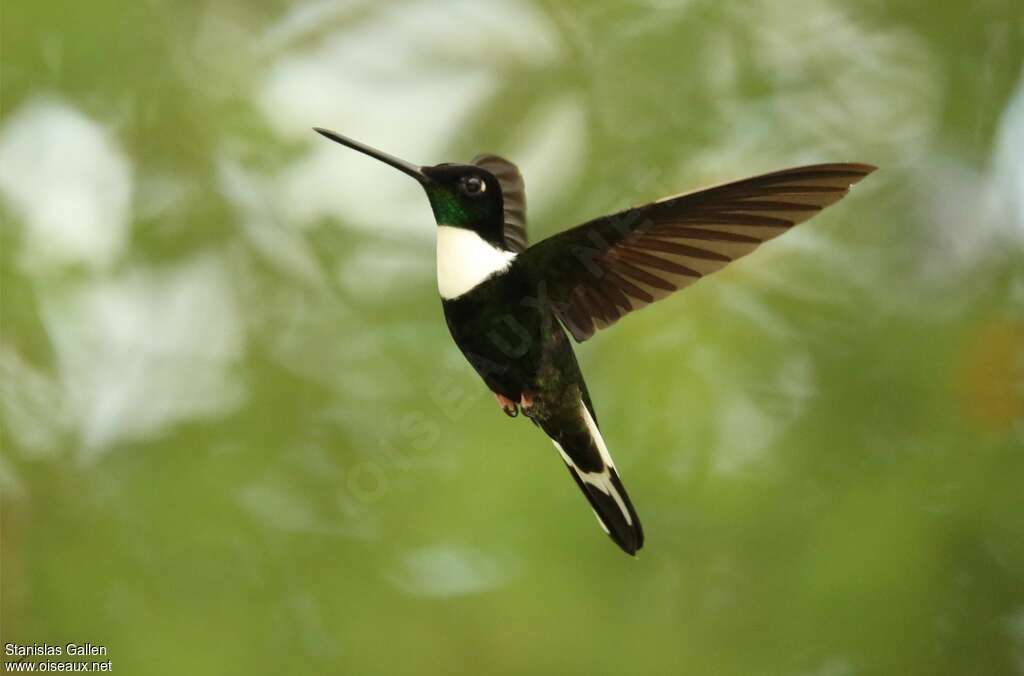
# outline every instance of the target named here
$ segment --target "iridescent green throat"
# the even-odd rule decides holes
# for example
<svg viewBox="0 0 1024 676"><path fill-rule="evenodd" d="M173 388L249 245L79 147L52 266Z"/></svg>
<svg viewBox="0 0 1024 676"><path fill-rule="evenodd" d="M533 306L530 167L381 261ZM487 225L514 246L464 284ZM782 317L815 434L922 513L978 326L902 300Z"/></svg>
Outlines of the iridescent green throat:
<svg viewBox="0 0 1024 676"><path fill-rule="evenodd" d="M441 224L466 227L472 224L471 216L453 193L448 188L439 186L432 186L427 188L427 194L437 223Z"/></svg>

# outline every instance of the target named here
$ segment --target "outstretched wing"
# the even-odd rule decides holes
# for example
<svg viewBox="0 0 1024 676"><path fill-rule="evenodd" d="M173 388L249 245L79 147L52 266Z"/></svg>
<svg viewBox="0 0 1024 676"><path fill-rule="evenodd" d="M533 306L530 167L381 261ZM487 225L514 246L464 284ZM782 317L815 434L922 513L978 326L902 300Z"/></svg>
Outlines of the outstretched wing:
<svg viewBox="0 0 1024 676"><path fill-rule="evenodd" d="M543 283L540 291L550 301L557 316L579 342L585 340L623 316L664 297L727 265L845 196L852 186L877 168L867 164L822 164L783 170L672 197L596 219L549 238L528 249L515 263L540 272Z"/></svg>
<svg viewBox="0 0 1024 676"><path fill-rule="evenodd" d="M510 250L520 254L527 249L528 241L526 226L526 208L524 182L521 174L516 165L501 157L489 154L482 154L473 159L472 163L489 172L499 181L502 191L504 210L504 237L506 245Z"/></svg>

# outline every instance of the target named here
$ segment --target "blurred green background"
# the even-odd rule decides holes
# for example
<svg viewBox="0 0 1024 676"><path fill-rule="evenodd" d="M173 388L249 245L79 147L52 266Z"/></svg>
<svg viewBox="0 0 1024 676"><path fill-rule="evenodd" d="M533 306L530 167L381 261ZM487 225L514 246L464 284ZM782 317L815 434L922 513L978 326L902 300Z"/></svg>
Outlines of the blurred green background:
<svg viewBox="0 0 1024 676"><path fill-rule="evenodd" d="M1024 7L1019 0L922 3L900 0L541 2L33 2L2 3L2 118L0 122L2 490L2 641L104 644L118 674L781 674L798 676L1024 674ZM810 161L862 161L882 167L838 206L720 274L619 324L578 348L605 434L648 532L647 546L634 561L606 540L548 442L524 419L507 420L448 338L435 288L432 214L418 185L390 169L313 135L310 126L329 126L418 163L465 160L486 150L518 160L526 176L534 240L606 212L698 186Z"/></svg>

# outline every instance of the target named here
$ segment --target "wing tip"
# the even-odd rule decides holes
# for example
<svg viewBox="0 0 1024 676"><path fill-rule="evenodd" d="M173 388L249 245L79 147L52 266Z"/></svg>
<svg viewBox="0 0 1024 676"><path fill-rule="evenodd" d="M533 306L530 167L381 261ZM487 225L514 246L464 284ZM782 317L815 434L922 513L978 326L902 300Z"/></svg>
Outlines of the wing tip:
<svg viewBox="0 0 1024 676"><path fill-rule="evenodd" d="M859 181L874 172L878 170L878 166L867 163L846 163L842 166L848 167L852 171L860 173L860 176L856 178L855 182Z"/></svg>
<svg viewBox="0 0 1024 676"><path fill-rule="evenodd" d="M859 162L828 162L824 163L797 166L772 173L798 172L812 170L837 171L845 171L869 174L878 169L878 166L869 163Z"/></svg>

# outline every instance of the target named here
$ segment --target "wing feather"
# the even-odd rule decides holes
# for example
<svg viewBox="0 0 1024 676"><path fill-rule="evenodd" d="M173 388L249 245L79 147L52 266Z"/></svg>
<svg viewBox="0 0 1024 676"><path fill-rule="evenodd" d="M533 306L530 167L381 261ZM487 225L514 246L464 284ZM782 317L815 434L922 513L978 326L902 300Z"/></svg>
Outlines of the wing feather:
<svg viewBox="0 0 1024 676"><path fill-rule="evenodd" d="M587 339L597 330L612 325L623 316L667 296L743 256L847 195L849 188L876 169L866 164L819 164L775 172L671 197L593 220L536 244L518 258L516 265L529 265L541 272L556 315L579 342ZM519 217L523 225L522 240L525 244L525 217Z"/></svg>
<svg viewBox="0 0 1024 676"><path fill-rule="evenodd" d="M473 159L472 163L494 175L502 189L504 217L504 239L508 249L520 254L528 248L528 238L526 226L526 202L524 182L521 173L515 164L499 156L490 154L482 154Z"/></svg>

